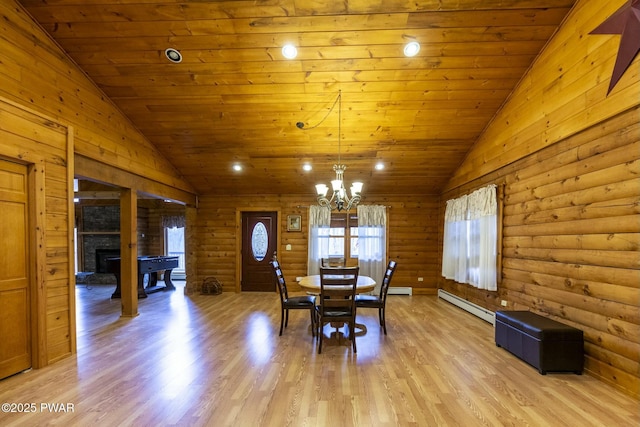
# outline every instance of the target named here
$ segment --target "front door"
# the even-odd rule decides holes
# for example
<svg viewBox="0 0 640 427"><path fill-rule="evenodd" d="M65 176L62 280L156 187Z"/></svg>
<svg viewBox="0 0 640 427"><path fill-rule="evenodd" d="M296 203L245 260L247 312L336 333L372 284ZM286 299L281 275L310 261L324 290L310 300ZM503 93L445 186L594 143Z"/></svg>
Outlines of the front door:
<svg viewBox="0 0 640 427"><path fill-rule="evenodd" d="M30 310L28 254L28 211L27 166L0 160L0 379L28 369L31 365Z"/></svg>
<svg viewBox="0 0 640 427"><path fill-rule="evenodd" d="M242 266L241 291L274 292L275 284L272 269L270 262L274 255L277 246L277 212L242 212Z"/></svg>

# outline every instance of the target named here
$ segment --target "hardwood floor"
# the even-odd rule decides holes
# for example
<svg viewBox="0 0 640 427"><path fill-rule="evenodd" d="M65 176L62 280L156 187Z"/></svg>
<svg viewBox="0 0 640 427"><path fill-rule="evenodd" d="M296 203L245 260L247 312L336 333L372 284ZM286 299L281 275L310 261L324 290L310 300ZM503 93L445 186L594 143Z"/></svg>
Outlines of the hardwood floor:
<svg viewBox="0 0 640 427"><path fill-rule="evenodd" d="M325 338L322 355L317 355L316 340L310 334L308 312L291 312L288 327L279 338L279 302L277 294L251 293L185 297L180 286L177 292L153 294L140 302L138 318L120 318L120 301L109 299L114 287L98 286L88 289L82 286L77 287L78 354L41 370L32 370L0 381L0 402L35 409L30 413L0 413L0 426L64 425L78 426L368 426L640 426L639 402L588 375L560 374L540 375L535 369L494 345L493 326L433 296L389 296L387 318L388 336L384 336L377 323L377 310L359 310L357 319L367 329L357 334L357 355L352 353L348 339ZM326 338L336 330L325 327ZM66 412L48 405L62 404Z"/></svg>

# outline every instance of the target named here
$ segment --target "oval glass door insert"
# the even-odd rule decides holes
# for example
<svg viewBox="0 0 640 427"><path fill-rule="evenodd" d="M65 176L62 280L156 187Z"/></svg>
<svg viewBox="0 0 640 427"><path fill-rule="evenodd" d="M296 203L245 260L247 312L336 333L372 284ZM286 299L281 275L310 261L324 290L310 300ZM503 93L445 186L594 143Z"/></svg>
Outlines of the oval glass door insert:
<svg viewBox="0 0 640 427"><path fill-rule="evenodd" d="M252 251L254 258L258 261L262 261L265 257L267 253L268 247L268 234L266 226L262 222L258 222L255 226L252 232L251 241Z"/></svg>

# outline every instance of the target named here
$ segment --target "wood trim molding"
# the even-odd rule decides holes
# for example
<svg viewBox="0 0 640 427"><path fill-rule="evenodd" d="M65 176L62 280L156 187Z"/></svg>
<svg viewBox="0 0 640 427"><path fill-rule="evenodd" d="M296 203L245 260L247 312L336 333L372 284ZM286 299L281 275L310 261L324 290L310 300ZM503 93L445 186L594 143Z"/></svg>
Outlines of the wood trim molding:
<svg viewBox="0 0 640 427"><path fill-rule="evenodd" d="M154 181L149 179L81 155L75 154L74 159L76 176L85 179L117 186L124 188L136 188L141 196L152 195L161 198L170 200L190 206L197 206L197 198L196 194L185 191L160 182Z"/></svg>
<svg viewBox="0 0 640 427"><path fill-rule="evenodd" d="M41 158L40 162L28 164L30 200L34 203L30 203L29 223L32 234L29 238L31 265L31 304L32 362L34 368L40 368L48 364L48 348L46 322L47 317L46 312L46 230L45 218L46 212L45 173L45 160Z"/></svg>
<svg viewBox="0 0 640 427"><path fill-rule="evenodd" d="M68 214L67 218L68 228L68 235L67 242L69 250L69 254L71 254L75 245L75 237L74 233L75 225L75 211L73 194L74 190L74 176L75 172L74 153L74 128L68 125L67 130L67 200ZM70 334L71 354L77 353L76 327L76 318L75 279L74 275L75 269L75 256L68 256L69 286L69 316Z"/></svg>

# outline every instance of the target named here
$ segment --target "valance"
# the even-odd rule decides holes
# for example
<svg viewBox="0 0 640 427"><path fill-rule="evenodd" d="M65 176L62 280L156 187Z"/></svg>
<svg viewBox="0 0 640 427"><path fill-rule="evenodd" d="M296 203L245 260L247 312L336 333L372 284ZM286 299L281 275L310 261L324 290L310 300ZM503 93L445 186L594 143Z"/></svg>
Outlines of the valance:
<svg viewBox="0 0 640 427"><path fill-rule="evenodd" d="M163 229L164 228L181 228L185 227L186 221L184 216L162 216L161 221Z"/></svg>

